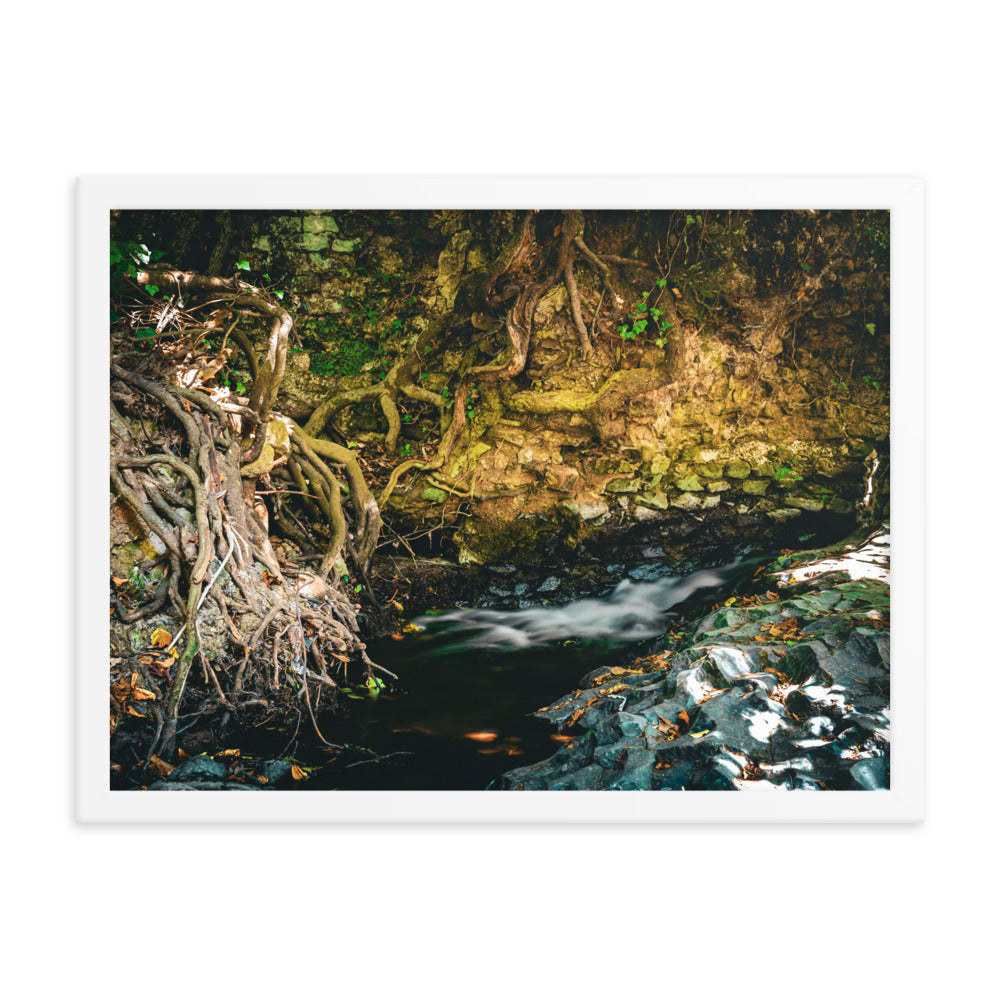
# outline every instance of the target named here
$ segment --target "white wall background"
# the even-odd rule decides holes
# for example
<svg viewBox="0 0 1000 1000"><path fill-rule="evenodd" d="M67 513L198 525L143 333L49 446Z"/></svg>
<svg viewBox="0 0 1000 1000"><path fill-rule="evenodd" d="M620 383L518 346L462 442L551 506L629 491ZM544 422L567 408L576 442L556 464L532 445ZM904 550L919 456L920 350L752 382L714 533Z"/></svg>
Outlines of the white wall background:
<svg viewBox="0 0 1000 1000"><path fill-rule="evenodd" d="M152 997L297 994L386 997L417 993L483 996L622 993L659 996L847 996L977 995L988 990L995 919L993 682L998 660L993 632L996 462L992 448L997 359L994 37L982 4L914 5L759 3L593 5L393 3L343 8L321 3L212 5L179 2L157 7L98 3L13 9L5 16L3 159L4 505L3 742L5 967L15 995L49 997L87 988ZM77 829L72 819L71 383L73 307L72 183L77 174L252 174L917 175L928 184L928 819L907 828L445 829Z"/></svg>

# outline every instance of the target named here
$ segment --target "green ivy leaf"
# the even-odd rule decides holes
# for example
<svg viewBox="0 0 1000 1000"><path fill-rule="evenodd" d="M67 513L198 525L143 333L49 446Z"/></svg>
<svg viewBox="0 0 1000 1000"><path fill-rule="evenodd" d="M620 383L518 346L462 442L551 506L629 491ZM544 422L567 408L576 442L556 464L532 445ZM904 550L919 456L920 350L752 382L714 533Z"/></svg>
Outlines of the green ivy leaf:
<svg viewBox="0 0 1000 1000"><path fill-rule="evenodd" d="M136 338L142 340L149 339L155 336L155 330L147 328L143 328L136 332Z"/></svg>
<svg viewBox="0 0 1000 1000"><path fill-rule="evenodd" d="M235 267L239 270L249 271L250 267L249 262L244 260L237 263Z"/></svg>
<svg viewBox="0 0 1000 1000"><path fill-rule="evenodd" d="M159 291L159 287L154 285L146 284L144 287L148 293L151 297L155 297L156 293Z"/></svg>

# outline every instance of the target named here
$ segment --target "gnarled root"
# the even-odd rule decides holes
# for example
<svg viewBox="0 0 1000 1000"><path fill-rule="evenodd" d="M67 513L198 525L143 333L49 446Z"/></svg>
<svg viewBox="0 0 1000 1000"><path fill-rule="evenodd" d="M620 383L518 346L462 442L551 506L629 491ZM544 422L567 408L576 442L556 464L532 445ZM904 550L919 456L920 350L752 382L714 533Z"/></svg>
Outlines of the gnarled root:
<svg viewBox="0 0 1000 1000"><path fill-rule="evenodd" d="M190 377L180 386L164 370L172 357L191 354L176 347L143 356L144 372L112 363L113 396L126 415L112 405L113 451L110 470L111 488L118 499L162 546L171 569L155 590L155 608L169 604L182 618L167 652L177 649L162 689L157 677L143 673L145 697L155 695L160 727L152 749L168 757L173 752L179 714L194 661L199 658L208 688L200 712L213 703L229 712L267 701L267 696L292 697L314 679L313 704L323 691L336 692L337 682L330 672L358 661L366 672L392 673L372 662L359 635L356 608L335 580L326 581L342 546L355 554L359 574L367 569L382 522L355 456L346 448L308 435L290 421L293 456L290 466L304 484L307 478L333 534L318 576L286 568L255 509L256 474L246 479L240 472L261 455L262 430L269 424L283 374L291 321L287 312L236 280L215 279L178 272L148 272L138 279L176 290L174 313L197 308L198 297L223 297L229 311L252 311L272 321L267 354L258 364L251 344L243 346L257 372L247 405L235 403ZM221 615L224 633L240 648L235 673L229 673L224 650L213 664L204 655L201 638L209 597L213 614ZM350 487L353 539L341 504L341 486L331 466L344 473ZM148 442L141 448L127 416L146 421ZM130 612L117 602L123 622L152 614L152 603ZM249 437L249 448L242 449L238 434Z"/></svg>

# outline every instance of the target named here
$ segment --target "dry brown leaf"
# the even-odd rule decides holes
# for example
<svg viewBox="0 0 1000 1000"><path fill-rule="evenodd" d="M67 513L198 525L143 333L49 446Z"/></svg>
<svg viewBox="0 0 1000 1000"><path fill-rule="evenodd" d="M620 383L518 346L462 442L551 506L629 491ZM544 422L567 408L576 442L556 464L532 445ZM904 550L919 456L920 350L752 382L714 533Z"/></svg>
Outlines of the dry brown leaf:
<svg viewBox="0 0 1000 1000"><path fill-rule="evenodd" d="M131 694L134 699L139 701L144 700L156 700L157 695L153 692L141 687L132 687Z"/></svg>
<svg viewBox="0 0 1000 1000"><path fill-rule="evenodd" d="M123 702L131 690L131 686L126 679L121 679L111 686L110 691L112 697L119 702Z"/></svg>
<svg viewBox="0 0 1000 1000"><path fill-rule="evenodd" d="M162 777L166 777L174 770L174 766L164 761L155 755L151 755L149 761L149 765L156 773Z"/></svg>
<svg viewBox="0 0 1000 1000"><path fill-rule="evenodd" d="M241 750L237 748L222 750L213 756L218 757L241 757Z"/></svg>
<svg viewBox="0 0 1000 1000"><path fill-rule="evenodd" d="M658 719L656 729L669 740L674 740L679 733L679 728L673 723L659 716Z"/></svg>

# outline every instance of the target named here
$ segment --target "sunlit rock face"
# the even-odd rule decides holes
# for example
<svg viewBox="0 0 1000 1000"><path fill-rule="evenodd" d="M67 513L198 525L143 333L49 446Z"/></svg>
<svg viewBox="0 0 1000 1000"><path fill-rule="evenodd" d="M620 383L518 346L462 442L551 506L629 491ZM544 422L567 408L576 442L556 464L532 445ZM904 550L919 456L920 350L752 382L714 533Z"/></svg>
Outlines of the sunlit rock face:
<svg viewBox="0 0 1000 1000"><path fill-rule="evenodd" d="M535 307L527 364L515 383L482 385L441 477L456 490L443 505L425 491L440 484L401 482L384 507L385 522L403 534L419 534L435 524L446 556L482 566L523 551L524 532L505 530L515 520L534 519L556 526L535 558L542 563L554 550L566 557L590 531L636 523L661 524L674 541L704 519L758 536L761 526L792 523L812 514L849 518L861 503L871 517L887 517L888 391L888 271L872 241L886 221L845 212L823 219L809 212L708 213L670 219L670 213L585 212L582 223L600 251L646 264L614 270L614 304L597 271L583 262L575 270L587 322L596 319L593 355L581 359L566 284L557 281ZM520 211L370 212L308 209L248 215L229 253L248 262L251 274L279 281L296 326L279 404L289 417L304 421L324 399L377 383L395 360L432 326L443 330L415 377L422 390L454 393L462 366L499 363L506 355L503 305L493 309L475 297L521 223ZM349 437L376 449L388 430L380 410L369 402L337 411L334 422ZM400 447L438 440L438 413L411 406ZM620 336L619 326L641 306L660 312L659 331ZM672 246L670 280L659 285L654 257ZM251 325L246 333L262 347L267 332ZM473 341L482 344L477 357L462 359Z"/></svg>
<svg viewBox="0 0 1000 1000"><path fill-rule="evenodd" d="M582 679L579 690L536 714L577 735L550 759L505 774L500 785L505 789L802 790L875 790L889 788L889 535L884 531L862 545L784 557L768 569L775 588L762 602L733 603L708 614L689 631L679 649L651 655L628 666L595 670ZM516 628L516 622L498 619L493 626Z"/></svg>

